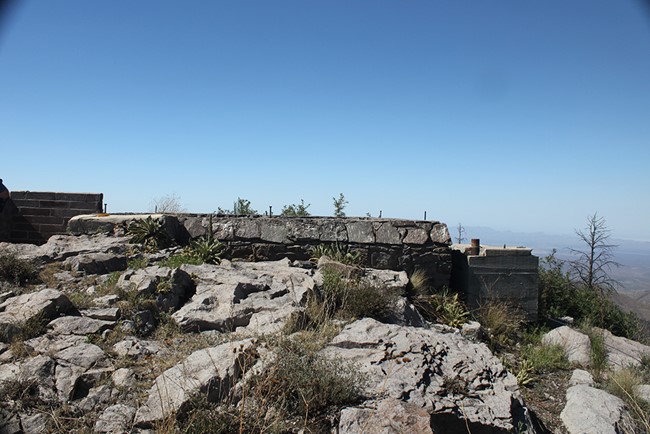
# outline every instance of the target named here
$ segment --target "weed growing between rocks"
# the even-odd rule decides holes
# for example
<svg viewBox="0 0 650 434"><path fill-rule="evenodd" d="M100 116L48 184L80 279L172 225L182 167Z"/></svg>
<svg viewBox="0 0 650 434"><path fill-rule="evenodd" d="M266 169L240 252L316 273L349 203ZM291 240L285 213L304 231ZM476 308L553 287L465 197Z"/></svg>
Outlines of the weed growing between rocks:
<svg viewBox="0 0 650 434"><path fill-rule="evenodd" d="M600 380L603 373L607 368L608 363L607 358L607 351L603 331L592 327L586 327L582 330L589 336L590 342L590 366L596 380Z"/></svg>
<svg viewBox="0 0 650 434"><path fill-rule="evenodd" d="M346 278L337 270L322 268L323 283L320 289L320 294L311 301L317 305L312 307L319 307L327 317L344 319L346 320L367 317L383 320L391 313L399 295L396 291L390 289L373 287L359 278Z"/></svg>
<svg viewBox="0 0 650 434"><path fill-rule="evenodd" d="M362 263L364 258L363 258L361 253L357 251L352 251L348 246L344 246L338 243L332 244L321 244L311 249L311 261L318 261L321 257L325 256L336 262L348 265L358 265Z"/></svg>
<svg viewBox="0 0 650 434"><path fill-rule="evenodd" d="M127 268L130 269L134 270L146 268L149 264L149 260L145 257L143 256L139 256L141 257L134 257L130 258L127 262Z"/></svg>
<svg viewBox="0 0 650 434"><path fill-rule="evenodd" d="M425 319L434 322L438 322L453 327L461 327L469 318L469 313L464 304L460 299L458 293L453 293L444 287L441 291L435 291L430 287L426 273L419 269L413 272L409 280L410 284L410 298L415 306Z"/></svg>
<svg viewBox="0 0 650 434"><path fill-rule="evenodd" d="M198 257L190 255L186 252L182 252L168 257L168 258L161 260L159 263L160 267L178 268L185 264L194 265L199 265L203 263L201 259Z"/></svg>

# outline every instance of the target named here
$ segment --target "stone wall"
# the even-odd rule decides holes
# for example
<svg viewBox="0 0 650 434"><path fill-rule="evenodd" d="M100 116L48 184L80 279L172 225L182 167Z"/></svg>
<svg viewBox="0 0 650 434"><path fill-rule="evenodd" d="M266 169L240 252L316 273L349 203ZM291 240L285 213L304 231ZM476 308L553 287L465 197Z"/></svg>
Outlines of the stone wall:
<svg viewBox="0 0 650 434"><path fill-rule="evenodd" d="M479 308L482 304L491 300L504 301L521 310L529 321L537 321L538 309L539 279L538 273L539 257L532 255L531 249L518 247L514 248L507 248L482 246L478 255L469 254L469 245L453 245L453 261L452 288L464 294L469 308L474 309Z"/></svg>
<svg viewBox="0 0 650 434"><path fill-rule="evenodd" d="M292 260L308 260L312 255L312 249L320 245L334 245L360 255L364 265L373 268L412 271L419 267L428 273L432 285L436 287L448 286L451 272L451 259L450 238L446 224L437 222L385 219L312 217L212 216L212 227L214 236L226 245L226 256L256 261L265 260L277 260L286 257ZM162 219L166 228L179 243L184 244L190 239L207 234L210 223L210 215L155 215L155 218ZM105 217L83 216L76 217L70 221L69 231L74 234L92 233L98 231L113 231L128 224L129 220L148 217L145 215L112 215Z"/></svg>
<svg viewBox="0 0 650 434"><path fill-rule="evenodd" d="M97 213L102 211L103 201L103 193L75 193L12 191L10 200L0 216L0 241L8 241L16 243L24 243L43 244L51 235L66 233L67 224L71 217L82 214Z"/></svg>

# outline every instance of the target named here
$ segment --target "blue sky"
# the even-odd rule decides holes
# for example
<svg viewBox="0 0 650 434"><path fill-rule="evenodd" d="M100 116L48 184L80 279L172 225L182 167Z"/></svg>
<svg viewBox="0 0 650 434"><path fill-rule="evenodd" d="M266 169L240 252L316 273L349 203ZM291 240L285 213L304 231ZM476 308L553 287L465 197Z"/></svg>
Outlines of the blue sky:
<svg viewBox="0 0 650 434"><path fill-rule="evenodd" d="M188 211L207 212L230 207L237 197L248 198L259 211L305 200L313 214L332 215L332 198L342 192L349 201L347 215L377 215L380 209L385 217L421 218L426 209L428 219L504 230L567 233L584 226L587 216L596 212L605 217L615 237L650 240L650 10L640 0L512 1L202 1L118 0L109 2L24 0L3 19L0 40L0 176L12 190L104 192L109 212L148 210L153 199L175 193Z"/></svg>

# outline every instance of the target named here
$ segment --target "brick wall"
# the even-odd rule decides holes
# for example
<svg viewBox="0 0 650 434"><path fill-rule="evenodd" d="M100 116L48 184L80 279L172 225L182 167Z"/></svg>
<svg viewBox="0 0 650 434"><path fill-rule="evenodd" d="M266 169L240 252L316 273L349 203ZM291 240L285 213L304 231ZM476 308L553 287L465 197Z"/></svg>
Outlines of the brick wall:
<svg viewBox="0 0 650 434"><path fill-rule="evenodd" d="M12 191L11 196L11 202L2 214L2 221L0 225L0 237L4 237L6 241L17 243L27 243L40 244L45 243L50 236L65 233L69 219L74 216L82 214L91 214L101 212L103 205L103 193L75 193Z"/></svg>

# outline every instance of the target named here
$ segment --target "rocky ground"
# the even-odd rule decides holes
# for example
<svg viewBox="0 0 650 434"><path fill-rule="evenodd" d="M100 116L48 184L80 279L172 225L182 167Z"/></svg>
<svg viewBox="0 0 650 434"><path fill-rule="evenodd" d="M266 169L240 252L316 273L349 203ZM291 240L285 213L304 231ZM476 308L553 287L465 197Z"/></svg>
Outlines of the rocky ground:
<svg viewBox="0 0 650 434"><path fill-rule="evenodd" d="M219 264L196 264L179 247L148 253L125 237L104 235L54 236L43 246L0 244L4 265L27 260L37 264L38 279L25 283L7 278L21 273L7 273L0 285L0 433L83 432L119 433L126 432L300 432L387 433L633 432L645 428L633 405L603 390L605 373L636 367L638 372L650 367L650 348L602 332L608 361L599 366L595 381L588 372L570 369L593 366L590 337L567 327L554 330L544 336L545 345L560 347L568 359L561 368L544 371L530 352L525 356L522 343L484 339L491 334L486 324L468 323L458 328L427 321L405 295L413 289L405 272L361 269L323 260L318 263L281 261L249 263L224 260ZM634 396L643 396L642 386Z"/></svg>

